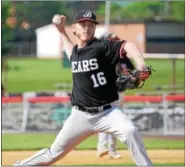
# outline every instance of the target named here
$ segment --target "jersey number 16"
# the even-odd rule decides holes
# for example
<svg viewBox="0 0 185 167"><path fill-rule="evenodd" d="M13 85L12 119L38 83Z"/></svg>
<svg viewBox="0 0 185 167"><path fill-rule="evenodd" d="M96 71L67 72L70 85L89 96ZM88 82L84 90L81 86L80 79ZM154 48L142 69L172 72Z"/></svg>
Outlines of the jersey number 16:
<svg viewBox="0 0 185 167"><path fill-rule="evenodd" d="M103 72L98 72L100 73L95 74L97 75L93 74L91 76L92 81L93 79L93 83L94 85L92 86L97 87L99 87L101 85L105 85L107 82Z"/></svg>

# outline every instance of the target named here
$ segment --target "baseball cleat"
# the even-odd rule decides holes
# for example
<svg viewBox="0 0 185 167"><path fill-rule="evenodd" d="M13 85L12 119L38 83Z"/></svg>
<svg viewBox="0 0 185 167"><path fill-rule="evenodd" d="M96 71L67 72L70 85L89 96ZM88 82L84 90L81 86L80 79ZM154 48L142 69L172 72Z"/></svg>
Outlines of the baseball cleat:
<svg viewBox="0 0 185 167"><path fill-rule="evenodd" d="M101 157L100 158L108 154L109 150L108 152L108 149L101 149L103 150L99 150L97 154L97 157Z"/></svg>
<svg viewBox="0 0 185 167"><path fill-rule="evenodd" d="M115 152L110 152L109 155L110 158L116 159L120 159L121 157L121 155L119 153Z"/></svg>

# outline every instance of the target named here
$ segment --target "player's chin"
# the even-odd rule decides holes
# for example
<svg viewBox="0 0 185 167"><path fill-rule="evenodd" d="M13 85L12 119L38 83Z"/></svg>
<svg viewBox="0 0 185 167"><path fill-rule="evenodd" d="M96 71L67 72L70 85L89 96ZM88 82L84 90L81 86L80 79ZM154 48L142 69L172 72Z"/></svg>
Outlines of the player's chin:
<svg viewBox="0 0 185 167"><path fill-rule="evenodd" d="M86 35L82 36L82 40L87 42L88 41L92 39L93 37L93 36L89 34L90 35Z"/></svg>

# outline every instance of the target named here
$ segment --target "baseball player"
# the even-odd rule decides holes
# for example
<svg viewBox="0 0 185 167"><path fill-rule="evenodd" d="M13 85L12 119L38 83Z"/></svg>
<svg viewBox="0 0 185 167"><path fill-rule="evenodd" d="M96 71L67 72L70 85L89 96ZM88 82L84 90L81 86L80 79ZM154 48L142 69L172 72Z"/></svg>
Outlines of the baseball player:
<svg viewBox="0 0 185 167"><path fill-rule="evenodd" d="M138 70L143 71L146 67L142 55L135 45L126 41L119 41L99 40L94 37L96 26L98 23L96 16L93 12L86 10L80 10L74 17L72 26L72 30L76 38L77 45L73 46L73 44L69 38L65 30L65 23L66 17L62 15L58 15L53 18L53 22L61 34L63 41L65 50L68 50L68 56L71 62L73 78L73 86L71 98L72 110L71 114L65 122L61 130L54 141L49 148L42 149L32 156L22 161L18 161L15 165L29 166L50 165L67 155L68 153L85 139L94 134L101 132L111 133L118 137L121 142L126 144L131 153L136 165L151 166L152 164L148 156L139 133L137 129L132 122L120 108L112 103L118 99L118 94L116 84L116 75L115 68L117 63L127 55L135 61Z"/></svg>
<svg viewBox="0 0 185 167"><path fill-rule="evenodd" d="M118 159L122 157L121 156L117 151L116 146L116 138L113 134L109 134L103 132L98 134L97 154L98 157L103 157L105 155L109 154L109 157L114 159ZM134 67L134 66L130 60L126 57L127 60L126 61L124 60L121 64L121 62L116 65L116 72L119 76L120 73L126 73L128 68L130 70L136 69ZM106 39L111 40L118 41L121 39L114 33L107 33L109 34L105 34L99 39ZM122 91L120 91L118 90L120 97ZM120 98L120 102L118 102L119 105L121 102L121 96Z"/></svg>

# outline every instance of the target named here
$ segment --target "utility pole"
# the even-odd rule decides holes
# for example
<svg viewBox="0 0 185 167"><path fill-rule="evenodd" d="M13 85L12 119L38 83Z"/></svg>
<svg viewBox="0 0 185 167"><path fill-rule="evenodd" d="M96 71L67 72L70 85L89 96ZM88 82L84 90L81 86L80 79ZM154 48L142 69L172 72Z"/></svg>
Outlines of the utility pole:
<svg viewBox="0 0 185 167"><path fill-rule="evenodd" d="M169 5L170 7L169 1L164 1L164 7L165 15L168 16L169 14Z"/></svg>
<svg viewBox="0 0 185 167"><path fill-rule="evenodd" d="M106 0L105 3L106 3L105 6L105 26L108 32L109 29L110 21L110 2L111 4L110 0Z"/></svg>

